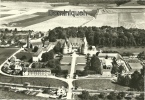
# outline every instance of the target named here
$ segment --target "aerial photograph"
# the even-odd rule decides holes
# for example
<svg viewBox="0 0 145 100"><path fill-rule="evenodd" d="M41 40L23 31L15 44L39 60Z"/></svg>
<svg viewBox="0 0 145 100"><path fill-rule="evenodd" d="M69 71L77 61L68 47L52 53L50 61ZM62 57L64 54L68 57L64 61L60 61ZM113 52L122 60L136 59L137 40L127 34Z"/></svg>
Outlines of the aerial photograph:
<svg viewBox="0 0 145 100"><path fill-rule="evenodd" d="M1 0L0 3L0 100L144 100L145 96L144 87L145 83L144 79L145 69L145 0Z"/></svg>

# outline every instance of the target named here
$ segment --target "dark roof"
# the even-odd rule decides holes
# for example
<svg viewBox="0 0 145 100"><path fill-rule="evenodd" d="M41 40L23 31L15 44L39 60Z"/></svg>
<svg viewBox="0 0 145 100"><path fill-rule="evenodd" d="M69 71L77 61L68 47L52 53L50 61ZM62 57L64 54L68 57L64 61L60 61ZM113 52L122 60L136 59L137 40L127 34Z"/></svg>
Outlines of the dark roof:
<svg viewBox="0 0 145 100"><path fill-rule="evenodd" d="M52 71L48 68L25 68L24 71L33 72L49 72Z"/></svg>

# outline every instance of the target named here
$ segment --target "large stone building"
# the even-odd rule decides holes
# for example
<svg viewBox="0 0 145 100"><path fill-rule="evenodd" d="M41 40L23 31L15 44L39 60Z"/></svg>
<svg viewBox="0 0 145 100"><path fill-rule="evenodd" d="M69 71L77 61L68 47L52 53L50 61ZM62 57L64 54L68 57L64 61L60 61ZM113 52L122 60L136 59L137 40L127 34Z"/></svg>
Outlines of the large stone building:
<svg viewBox="0 0 145 100"><path fill-rule="evenodd" d="M47 68L48 69L44 68L27 68L23 69L23 76L48 76L52 75L51 72L51 70Z"/></svg>
<svg viewBox="0 0 145 100"><path fill-rule="evenodd" d="M68 38L70 39L66 39L64 42L63 47L63 54L66 54L71 53L75 51L80 53L83 54L88 54L92 55L97 53L99 51L97 51L95 46L90 47L88 44L87 40L85 39L87 38L81 39L83 38Z"/></svg>

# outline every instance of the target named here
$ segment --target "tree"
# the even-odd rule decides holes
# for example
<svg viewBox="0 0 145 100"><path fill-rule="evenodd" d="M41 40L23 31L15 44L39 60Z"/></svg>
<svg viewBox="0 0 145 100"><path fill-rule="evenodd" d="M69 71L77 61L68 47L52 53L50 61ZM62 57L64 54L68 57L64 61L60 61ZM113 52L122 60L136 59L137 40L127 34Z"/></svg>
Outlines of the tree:
<svg viewBox="0 0 145 100"><path fill-rule="evenodd" d="M138 100L144 100L144 93L141 93L137 99Z"/></svg>
<svg viewBox="0 0 145 100"><path fill-rule="evenodd" d="M99 100L98 95L92 95L94 96L90 96L89 100Z"/></svg>
<svg viewBox="0 0 145 100"><path fill-rule="evenodd" d="M117 96L118 99L121 100L125 97L125 92L119 92Z"/></svg>
<svg viewBox="0 0 145 100"><path fill-rule="evenodd" d="M86 65L84 69L85 71L89 70L90 66L90 54L87 54L86 61Z"/></svg>
<svg viewBox="0 0 145 100"><path fill-rule="evenodd" d="M13 71L15 69L15 65L10 65L10 67Z"/></svg>
<svg viewBox="0 0 145 100"><path fill-rule="evenodd" d="M52 50L48 51L50 52L46 52L42 54L41 59L42 57L42 62L44 62L48 61L52 59L54 59L54 51Z"/></svg>
<svg viewBox="0 0 145 100"><path fill-rule="evenodd" d="M89 100L89 96L90 96L88 91L82 91L81 99L84 100Z"/></svg>
<svg viewBox="0 0 145 100"><path fill-rule="evenodd" d="M27 59L28 58L24 55L19 59L23 61Z"/></svg>
<svg viewBox="0 0 145 100"><path fill-rule="evenodd" d="M59 41L54 48L55 49L53 49L56 53L61 52L61 43Z"/></svg>
<svg viewBox="0 0 145 100"><path fill-rule="evenodd" d="M37 52L39 48L38 48L36 45L32 51L33 52Z"/></svg>
<svg viewBox="0 0 145 100"><path fill-rule="evenodd" d="M56 40L56 34L55 30L51 30L49 33L49 36L48 37L50 42L55 42Z"/></svg>
<svg viewBox="0 0 145 100"><path fill-rule="evenodd" d="M131 76L131 82L130 86L135 89L137 89L137 88L138 84L137 86L140 76L140 73L137 71L135 71Z"/></svg>
<svg viewBox="0 0 145 100"><path fill-rule="evenodd" d="M112 63L113 67L112 66L111 74L116 74L118 71L118 65L116 63Z"/></svg>
<svg viewBox="0 0 145 100"><path fill-rule="evenodd" d="M113 100L117 100L117 94L114 92L110 92L109 96L108 94L108 99Z"/></svg>
<svg viewBox="0 0 145 100"><path fill-rule="evenodd" d="M124 66L122 65L120 65L118 69L118 72L121 73L122 73L123 69L124 71Z"/></svg>
<svg viewBox="0 0 145 100"><path fill-rule="evenodd" d="M144 78L142 77L138 80L137 85L137 90L140 91L144 91Z"/></svg>
<svg viewBox="0 0 145 100"><path fill-rule="evenodd" d="M104 98L106 97L106 93L102 92L101 92L99 96L99 98L105 99Z"/></svg>
<svg viewBox="0 0 145 100"><path fill-rule="evenodd" d="M123 80L123 82L122 82L124 86L130 86L130 80L131 80L129 76L130 75L126 75Z"/></svg>
<svg viewBox="0 0 145 100"><path fill-rule="evenodd" d="M94 56L91 58L91 63L90 70L94 70L97 74L102 74L101 67L101 63L99 59L96 55L92 55Z"/></svg>
<svg viewBox="0 0 145 100"><path fill-rule="evenodd" d="M44 47L46 39L47 38L42 38L41 41L43 45L43 47Z"/></svg>
<svg viewBox="0 0 145 100"><path fill-rule="evenodd" d="M51 51L47 52L48 60L53 59L54 59L54 51L53 50L49 50Z"/></svg>

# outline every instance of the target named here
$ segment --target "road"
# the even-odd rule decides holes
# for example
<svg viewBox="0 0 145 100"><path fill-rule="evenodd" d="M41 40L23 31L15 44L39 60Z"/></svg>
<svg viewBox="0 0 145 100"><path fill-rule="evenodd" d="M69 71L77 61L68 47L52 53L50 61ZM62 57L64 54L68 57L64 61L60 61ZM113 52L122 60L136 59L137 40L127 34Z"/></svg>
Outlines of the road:
<svg viewBox="0 0 145 100"><path fill-rule="evenodd" d="M70 73L70 77L67 79L68 87L67 99L72 99L72 93L73 95L72 91L73 85L72 83L74 79L73 78L75 70L76 60L76 59L78 55L74 52L72 55L71 68Z"/></svg>
<svg viewBox="0 0 145 100"><path fill-rule="evenodd" d="M121 92L130 93L136 94L145 93L145 92L141 91L125 91L111 90L93 90L85 89L87 91L90 93L95 94L105 92L103 93L108 93L113 92L117 93ZM83 90L84 91L85 90L83 89L78 89L80 90L74 90L72 91L74 95L75 94L81 94Z"/></svg>

